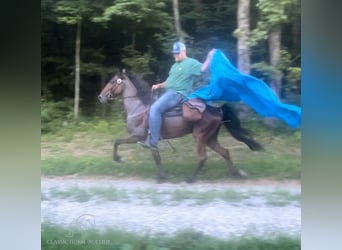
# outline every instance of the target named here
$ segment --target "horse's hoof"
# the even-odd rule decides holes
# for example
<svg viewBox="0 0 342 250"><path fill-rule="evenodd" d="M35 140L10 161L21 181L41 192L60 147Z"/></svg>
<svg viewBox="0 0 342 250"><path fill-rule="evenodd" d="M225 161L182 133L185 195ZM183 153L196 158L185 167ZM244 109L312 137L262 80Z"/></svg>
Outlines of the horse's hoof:
<svg viewBox="0 0 342 250"><path fill-rule="evenodd" d="M123 162L121 157L119 156L113 156L113 160L117 162Z"/></svg>
<svg viewBox="0 0 342 250"><path fill-rule="evenodd" d="M159 174L156 179L157 179L157 183L159 183L159 184L164 182L166 179L166 174Z"/></svg>
<svg viewBox="0 0 342 250"><path fill-rule="evenodd" d="M242 179L248 178L248 176L246 172L240 169L239 169L235 172L234 172L233 176L237 178L244 178Z"/></svg>
<svg viewBox="0 0 342 250"><path fill-rule="evenodd" d="M185 180L188 184L196 182L196 178L191 176L192 177L189 177Z"/></svg>

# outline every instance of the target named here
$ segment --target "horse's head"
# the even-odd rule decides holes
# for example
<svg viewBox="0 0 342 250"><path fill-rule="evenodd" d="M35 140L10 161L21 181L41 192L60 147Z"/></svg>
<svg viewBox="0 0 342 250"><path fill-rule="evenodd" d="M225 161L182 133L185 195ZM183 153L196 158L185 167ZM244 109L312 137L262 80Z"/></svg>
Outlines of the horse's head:
<svg viewBox="0 0 342 250"><path fill-rule="evenodd" d="M122 94L125 87L124 81L125 83L126 79L124 73L122 73L114 76L106 85L102 90L98 98L101 103L105 103L109 100L113 100L116 97Z"/></svg>

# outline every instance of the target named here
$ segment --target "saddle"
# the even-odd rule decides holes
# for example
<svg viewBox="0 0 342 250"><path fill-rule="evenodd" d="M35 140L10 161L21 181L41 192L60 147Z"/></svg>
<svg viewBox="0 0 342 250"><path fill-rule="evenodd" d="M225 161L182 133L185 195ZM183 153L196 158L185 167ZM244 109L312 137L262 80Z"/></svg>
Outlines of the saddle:
<svg viewBox="0 0 342 250"><path fill-rule="evenodd" d="M194 99L190 99L184 102L178 104L173 108L169 110L164 113L164 117L182 116L184 120L192 122L195 122L201 120L203 116L203 112L204 112L206 108L206 104L201 100L196 98Z"/></svg>
<svg viewBox="0 0 342 250"><path fill-rule="evenodd" d="M166 111L163 115L165 117L171 117L178 116L182 116L183 112L182 111L182 103L178 103L176 106Z"/></svg>
<svg viewBox="0 0 342 250"><path fill-rule="evenodd" d="M222 110L220 107L216 107L208 105L207 105L199 99L191 99L188 101L179 103L174 107L166 111L163 115L163 117L172 117L183 116L183 119L187 121L192 121L192 122L201 120L202 119L203 113L207 109L210 113L215 114L221 116L222 114Z"/></svg>
<svg viewBox="0 0 342 250"><path fill-rule="evenodd" d="M192 99L190 99L184 102L179 103L174 107L166 111L163 115L163 117L168 117L183 116L184 120L193 122L198 121L201 119L206 108L206 104L200 99L196 98ZM155 97L154 95L153 101L157 100L160 95L156 95Z"/></svg>
<svg viewBox="0 0 342 250"><path fill-rule="evenodd" d="M201 99L195 98L191 99L190 99L183 103L182 107L183 115L184 120L194 122L201 120L203 116L203 112L204 112L206 108L206 105Z"/></svg>

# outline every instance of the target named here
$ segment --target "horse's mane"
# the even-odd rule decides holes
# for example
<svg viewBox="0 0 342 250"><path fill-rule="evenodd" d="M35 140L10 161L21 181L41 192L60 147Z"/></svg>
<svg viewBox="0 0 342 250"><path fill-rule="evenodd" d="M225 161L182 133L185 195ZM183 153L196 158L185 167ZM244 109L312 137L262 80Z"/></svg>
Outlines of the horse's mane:
<svg viewBox="0 0 342 250"><path fill-rule="evenodd" d="M151 102L151 88L149 84L145 81L142 78L142 77L135 74L130 73L126 73L127 76L131 81L136 88L137 90L137 95L141 101L145 104L150 104Z"/></svg>

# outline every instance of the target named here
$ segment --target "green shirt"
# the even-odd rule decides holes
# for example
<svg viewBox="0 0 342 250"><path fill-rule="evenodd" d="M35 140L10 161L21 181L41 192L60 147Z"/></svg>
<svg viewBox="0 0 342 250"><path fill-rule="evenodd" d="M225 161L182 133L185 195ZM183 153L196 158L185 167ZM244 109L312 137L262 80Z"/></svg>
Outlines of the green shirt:
<svg viewBox="0 0 342 250"><path fill-rule="evenodd" d="M172 89L185 96L189 95L193 90L193 84L198 78L201 74L202 63L192 58L185 57L185 59L179 62L175 62L170 69L168 78L166 80L166 86L165 84L166 89Z"/></svg>

